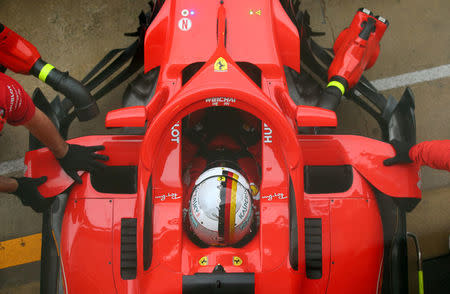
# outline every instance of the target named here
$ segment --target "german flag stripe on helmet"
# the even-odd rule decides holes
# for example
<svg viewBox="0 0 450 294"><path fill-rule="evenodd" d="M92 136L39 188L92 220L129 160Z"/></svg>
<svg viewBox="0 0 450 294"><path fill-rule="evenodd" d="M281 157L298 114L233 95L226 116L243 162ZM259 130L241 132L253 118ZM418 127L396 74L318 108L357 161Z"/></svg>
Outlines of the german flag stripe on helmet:
<svg viewBox="0 0 450 294"><path fill-rule="evenodd" d="M232 180L231 196L230 207L230 213L229 230L229 234L232 238L234 235L235 220L236 208L236 196L237 188L238 180L237 182L238 176L235 174L233 174L233 178L236 180Z"/></svg>
<svg viewBox="0 0 450 294"><path fill-rule="evenodd" d="M223 171L223 175L224 175L223 179L220 184L221 185L220 196L219 214L218 225L218 230L219 238L222 239L224 238L225 228L225 214L226 208L225 210L226 198L226 190L227 183L231 180L226 176L228 172L227 171Z"/></svg>
<svg viewBox="0 0 450 294"><path fill-rule="evenodd" d="M224 170L222 173L223 177L221 181L220 203L219 212L219 229L218 227L219 236L221 239L222 237L226 244L233 240L234 230L235 224L236 202L236 196L238 180L238 175L228 171Z"/></svg>
<svg viewBox="0 0 450 294"><path fill-rule="evenodd" d="M225 196L226 194L225 203L225 207L224 234L224 239L226 243L229 243L230 239L229 229L230 219L230 207L231 199L232 183L234 182L231 178L232 174L229 172L227 172L226 181L226 191Z"/></svg>

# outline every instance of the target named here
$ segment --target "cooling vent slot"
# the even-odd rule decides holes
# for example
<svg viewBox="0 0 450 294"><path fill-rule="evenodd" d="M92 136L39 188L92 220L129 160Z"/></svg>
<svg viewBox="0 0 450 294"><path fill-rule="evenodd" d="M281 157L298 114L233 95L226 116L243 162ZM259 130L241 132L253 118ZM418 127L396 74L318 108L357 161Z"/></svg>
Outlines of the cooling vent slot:
<svg viewBox="0 0 450 294"><path fill-rule="evenodd" d="M296 207L295 191L293 185L292 180L290 177L289 196L289 221L290 235L289 258L291 266L294 270L298 270L298 225Z"/></svg>
<svg viewBox="0 0 450 294"><path fill-rule="evenodd" d="M182 293L185 294L212 293L222 293L245 294L255 294L255 273L236 273L214 272L212 273L197 273L193 275L183 275L182 280Z"/></svg>
<svg viewBox="0 0 450 294"><path fill-rule="evenodd" d="M306 274L307 278L312 279L320 279L322 276L322 222L320 218L305 218L305 252L306 270Z"/></svg>
<svg viewBox="0 0 450 294"><path fill-rule="evenodd" d="M122 218L121 221L121 275L122 279L127 280L136 279L137 263L137 242L136 244L137 218Z"/></svg>
<svg viewBox="0 0 450 294"><path fill-rule="evenodd" d="M182 71L182 85L185 85L201 68L205 63L206 62L195 62L197 63L193 63L185 67Z"/></svg>
<svg viewBox="0 0 450 294"><path fill-rule="evenodd" d="M104 168L90 173L91 183L94 189L99 192L103 193L118 194L135 194L137 190L137 166L108 166Z"/></svg>
<svg viewBox="0 0 450 294"><path fill-rule="evenodd" d="M153 208L152 177L150 177L149 182L147 188L144 211L144 216L143 239L143 256L144 270L148 270L150 268L152 260L153 238Z"/></svg>
<svg viewBox="0 0 450 294"><path fill-rule="evenodd" d="M262 73L261 69L257 66L251 63L245 62L236 62L236 63L247 76L260 88L261 88L261 83Z"/></svg>
<svg viewBox="0 0 450 294"><path fill-rule="evenodd" d="M319 194L338 193L342 193L350 189L352 185L353 181L353 173L352 166L348 165L344 165L340 166L304 166L304 182L305 192L309 194Z"/></svg>

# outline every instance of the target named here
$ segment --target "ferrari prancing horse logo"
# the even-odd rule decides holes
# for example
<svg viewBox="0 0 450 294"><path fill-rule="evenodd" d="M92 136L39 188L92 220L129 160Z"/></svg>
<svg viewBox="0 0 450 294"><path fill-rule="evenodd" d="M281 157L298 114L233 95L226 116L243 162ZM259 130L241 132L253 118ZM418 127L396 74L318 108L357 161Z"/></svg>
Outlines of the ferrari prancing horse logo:
<svg viewBox="0 0 450 294"><path fill-rule="evenodd" d="M233 256L233 265L236 266L241 266L243 262L241 258L237 256Z"/></svg>
<svg viewBox="0 0 450 294"><path fill-rule="evenodd" d="M205 256L201 258L200 257L199 264L202 266L207 266L208 264L208 258L209 257Z"/></svg>
<svg viewBox="0 0 450 294"><path fill-rule="evenodd" d="M226 61L223 57L219 57L215 62L214 67L214 71L217 72L227 72L228 70L228 65Z"/></svg>
<svg viewBox="0 0 450 294"><path fill-rule="evenodd" d="M259 16L261 16L262 12L261 13L261 9L259 9L255 11L252 9L250 9L249 14L251 15L255 15L255 14Z"/></svg>

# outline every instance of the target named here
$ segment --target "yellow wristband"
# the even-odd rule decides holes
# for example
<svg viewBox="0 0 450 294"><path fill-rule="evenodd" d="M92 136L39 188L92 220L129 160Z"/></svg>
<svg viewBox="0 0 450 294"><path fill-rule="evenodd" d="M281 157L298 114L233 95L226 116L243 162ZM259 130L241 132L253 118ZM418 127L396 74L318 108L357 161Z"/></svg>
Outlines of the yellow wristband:
<svg viewBox="0 0 450 294"><path fill-rule="evenodd" d="M39 79L44 82L45 82L48 75L55 67L54 66L50 64L46 64L41 70L39 74Z"/></svg>
<svg viewBox="0 0 450 294"><path fill-rule="evenodd" d="M337 87L341 92L343 96L345 92L345 88L343 84L337 81L332 81L328 83L327 87L333 86Z"/></svg>

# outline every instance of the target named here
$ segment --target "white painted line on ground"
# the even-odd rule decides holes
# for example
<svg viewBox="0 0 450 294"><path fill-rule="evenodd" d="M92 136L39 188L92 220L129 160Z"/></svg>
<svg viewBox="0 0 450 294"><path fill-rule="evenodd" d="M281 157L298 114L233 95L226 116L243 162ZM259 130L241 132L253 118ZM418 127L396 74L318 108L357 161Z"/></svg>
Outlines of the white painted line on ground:
<svg viewBox="0 0 450 294"><path fill-rule="evenodd" d="M402 87L412 85L418 83L449 77L450 75L450 64L446 64L448 65L444 65L432 68L409 73L399 75L391 77L371 81L374 86L380 91L382 91Z"/></svg>
<svg viewBox="0 0 450 294"><path fill-rule="evenodd" d="M24 158L18 158L20 159L12 160L0 163L0 175L1 175L18 172L20 171L24 171L25 167L24 162Z"/></svg>
<svg viewBox="0 0 450 294"><path fill-rule="evenodd" d="M380 91L382 91L402 87L412 85L418 83L449 77L450 77L450 64L446 64L448 65L444 65L432 68L409 73L399 75L380 79L371 81L374 86ZM20 159L0 163L0 175L8 174L15 172L23 171L25 167L23 163L24 159L20 157Z"/></svg>

